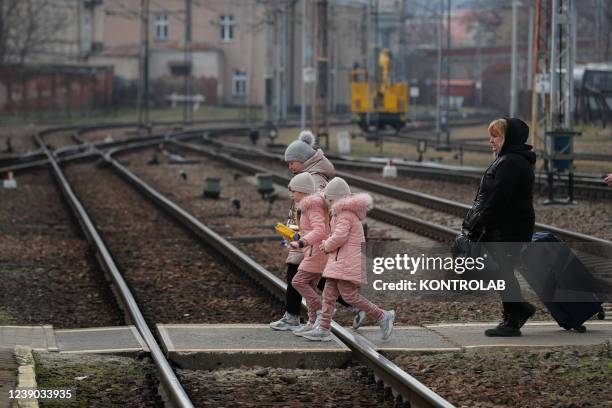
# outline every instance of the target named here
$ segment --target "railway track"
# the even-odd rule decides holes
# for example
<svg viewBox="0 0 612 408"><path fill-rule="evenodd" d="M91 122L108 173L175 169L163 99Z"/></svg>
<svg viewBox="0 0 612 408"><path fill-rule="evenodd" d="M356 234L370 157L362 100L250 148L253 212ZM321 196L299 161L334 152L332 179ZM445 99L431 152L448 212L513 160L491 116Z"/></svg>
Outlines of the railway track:
<svg viewBox="0 0 612 408"><path fill-rule="evenodd" d="M52 131L47 132L43 131L36 135L36 139L47 158L62 192L73 211L86 237L95 253L101 267L108 275L120 304L126 315L126 321L134 323L150 351L151 356L158 370L160 380L170 400L178 407L193 407L192 403L179 382L169 362L165 357L152 332L147 324L141 311L132 293L114 260L109 250L83 205L78 198L52 153L43 141L43 137L48 136Z"/></svg>
<svg viewBox="0 0 612 408"><path fill-rule="evenodd" d="M95 249L96 257L110 278L130 321L134 323L151 351L151 355L159 371L159 377L170 400L178 406L193 406L164 355L116 263L108 247L82 203L76 195L54 155L46 146L43 137L54 133L51 131L38 134L37 139L47 158L46 163L50 164L62 191L74 212L88 239ZM92 154L79 158L104 157L104 161L121 177L144 196L196 236L206 245L213 248L227 259L236 267L245 272L278 299L284 299L285 283L272 274L222 237L140 179L117 160L112 155L160 143L157 139L136 142L132 141L120 147L115 147L104 153L94 147ZM442 407L450 407L450 404L367 345L360 336L345 329L336 323L332 323L332 331L352 352L355 360L362 362L374 372L377 381L381 381L400 395L413 406Z"/></svg>
<svg viewBox="0 0 612 408"><path fill-rule="evenodd" d="M427 208L456 216L462 218L470 207L465 204L412 190L402 188L341 171L336 171L337 175L343 178L350 184L365 190L403 201L412 203ZM563 240L571 243L576 242L586 242L602 248L602 253L608 253L612 247L612 242L607 240L541 223L536 223L536 230L543 230L552 232ZM250 147L237 149L236 145L228 144L218 140L211 140L212 146L236 154L243 154L249 150L254 150ZM272 160L276 162L283 162L282 156L259 149L256 156ZM452 239L456 234L452 236L449 230L443 231L440 236L446 240ZM256 166L259 172L270 172L267 168ZM280 178L276 176L280 183L286 184L288 177ZM236 159L232 161L238 166L246 166ZM423 227L431 229L428 225ZM230 159L223 157L226 161ZM182 147L187 147L184 143Z"/></svg>
<svg viewBox="0 0 612 408"><path fill-rule="evenodd" d="M425 132L433 129L436 127L426 122L424 125L412 128L405 129L398 133L387 131L379 132L379 134L368 136L374 140L381 138L387 140L395 142L412 144L416 145L421 140L426 139L428 143L435 148L440 147L448 147L445 142L436 140L434 134L418 135L413 134L416 132ZM462 150L466 152L477 153L490 154L491 150L485 140L467 139L465 140L451 140L450 145L451 150L456 151ZM612 161L612 155L608 154L587 152L575 152L575 160L584 161L601 161L608 162ZM483 121L473 120L468 120L461 122L451 123L452 127L463 126L471 126L483 124Z"/></svg>
<svg viewBox="0 0 612 408"><path fill-rule="evenodd" d="M155 145L161 141L168 141L171 137L186 138L193 137L198 139L205 130L199 129L187 134L178 132L174 134L159 135L145 139L115 142L114 150L105 155L105 161L119 174L131 183L140 184L139 190L161 207L170 209L173 203L139 180L135 175L129 176L129 171L111 155ZM435 405L435 401L422 396L429 395L426 388L419 383L412 382L413 378L398 380L396 371L379 367L374 369L377 377L392 387L407 399L412 402L412 406L439 406L445 405ZM389 210L375 209L372 215L378 219L398 225L411 226L412 230L420 229L423 234L439 240L446 241L454 236L456 231L433 224L429 225L418 220ZM100 152L93 150L96 146L74 151L68 149L65 153L59 152L60 160L68 162L77 159L91 159L95 157L100 157ZM278 297L282 297L283 282L271 274L266 277L257 272L265 268L253 266L253 273L261 279L261 284L268 287L269 292L278 291ZM197 224L197 220L182 210L173 216L198 236L202 233L201 240L208 233ZM351 348L360 346L360 339L350 332L344 333L342 327L334 325L333 332ZM362 354L354 350L356 359L368 362L380 355L371 349L374 354L368 352ZM236 262L240 263L240 268L246 268L250 259L243 252L242 256L236 254ZM41 164L50 164L55 172L59 165L51 160L53 155L47 150L47 160L41 160ZM243 170L249 172L253 170L270 172L266 169L253 167L245 163L241 163ZM228 160L233 158L214 151L209 151L205 154L213 154L217 159ZM177 147L200 150L201 146L193 146L178 142ZM275 177L275 181L285 184L289 179ZM222 241L217 244L226 250L230 250ZM111 147L100 144L98 147L107 149ZM33 167L32 163L24 169ZM223 240L220 235L215 235Z"/></svg>
<svg viewBox="0 0 612 408"><path fill-rule="evenodd" d="M432 166L415 163L406 164L394 163L398 171L398 175L435 180L450 181L461 183L478 184L485 169L465 169L458 166ZM612 190L606 186L601 177L585 175L577 175L574 179L574 193L576 197L592 199L597 198L612 199ZM349 171L358 170L364 170L381 173L385 164L362 160L337 158L332 157L331 159L335 167ZM546 174L539 171L536 175L536 188L542 193L548 190L548 179ZM567 194L567 177L563 176L554 180L554 184L557 192Z"/></svg>
<svg viewBox="0 0 612 408"><path fill-rule="evenodd" d="M598 275L608 279L612 273L612 265L610 261L612 257L612 243L602 239L551 226L539 224L539 229L553 232L575 247L586 266L592 268ZM351 184L366 190L407 201L422 206L462 217L464 213L469 207L452 201L431 196L418 192L406 190L374 182L367 179L337 172L338 175L344 178ZM381 206L377 206L368 214L372 218L441 242L451 242L460 231L419 218L415 217ZM228 154L221 153L204 147L186 143L174 142L178 147L209 156L222 161L238 169L252 174L263 173L270 173L277 184L288 185L289 177L273 172L268 168L252 164L234 157ZM527 282L522 282L524 287L528 287ZM605 308L609 309L610 305L606 303Z"/></svg>
<svg viewBox="0 0 612 408"><path fill-rule="evenodd" d="M478 183L483 169L467 169L459 167L447 166L434 167L417 163L402 164L397 162L398 174L412 177L468 183ZM601 177L580 174L574 176L574 196L578 198L612 198L612 190L606 186ZM16 157L0 162L0 173L8 171L19 171L28 168L32 165L42 165L41 152L31 152L25 157ZM381 171L385 163L329 156L338 169ZM95 126L81 127L71 127L55 128L59 131L69 132L72 140L83 145L87 145L82 136L88 133L97 131L99 128ZM144 129L150 134L154 126L176 127L181 124L170 122L155 122L150 126L146 127L133 123L121 123L106 125L105 129L114 129L127 128ZM433 124L426 122L420 122L415 127L403 129L402 136L385 133L385 137L397 137L417 144L419 138L410 136L412 132L432 129ZM472 149L485 153L490 153L489 146L473 141L452 142L468 151ZM567 175L560 175L553 180L553 186L556 194L568 194L567 187ZM541 193L548 190L549 183L547 175L543 172L536 172L536 186ZM579 157L583 160L591 160L612 161L612 155L580 153ZM467 119L453 124L457 126L470 126L481 123L481 119ZM126 141L100 142L94 144L102 149L120 145ZM70 146L65 149L57 150L58 155L62 155L74 153L75 146ZM249 127L239 127L234 130L247 133ZM200 121L204 123L216 123L213 121ZM218 132L215 134L225 134L225 132ZM212 131L211 136L216 133Z"/></svg>

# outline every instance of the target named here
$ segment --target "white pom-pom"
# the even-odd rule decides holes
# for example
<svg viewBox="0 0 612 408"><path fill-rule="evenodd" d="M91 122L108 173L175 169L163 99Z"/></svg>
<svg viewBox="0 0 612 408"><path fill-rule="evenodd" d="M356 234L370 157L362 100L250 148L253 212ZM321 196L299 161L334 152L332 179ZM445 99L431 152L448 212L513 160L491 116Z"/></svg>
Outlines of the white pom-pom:
<svg viewBox="0 0 612 408"><path fill-rule="evenodd" d="M298 139L306 143L311 146L313 146L314 145L315 137L311 131L309 130L304 130L300 132Z"/></svg>

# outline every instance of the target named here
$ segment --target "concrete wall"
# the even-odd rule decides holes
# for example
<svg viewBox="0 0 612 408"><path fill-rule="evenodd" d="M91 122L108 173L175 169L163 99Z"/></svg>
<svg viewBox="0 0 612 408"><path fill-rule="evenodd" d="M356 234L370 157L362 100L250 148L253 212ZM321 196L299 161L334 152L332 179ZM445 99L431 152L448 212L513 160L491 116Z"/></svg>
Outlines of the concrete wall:
<svg viewBox="0 0 612 408"><path fill-rule="evenodd" d="M139 68L138 58L130 57L97 56L90 59L90 63L97 65L109 65L114 67L114 72L115 76L128 80L135 80L138 78Z"/></svg>

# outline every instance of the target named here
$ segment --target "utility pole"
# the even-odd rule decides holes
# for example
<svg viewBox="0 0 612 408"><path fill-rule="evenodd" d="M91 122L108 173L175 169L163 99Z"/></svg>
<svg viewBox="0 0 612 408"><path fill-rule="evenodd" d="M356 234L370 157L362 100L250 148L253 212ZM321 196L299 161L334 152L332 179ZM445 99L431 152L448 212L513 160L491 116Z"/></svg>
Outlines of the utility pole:
<svg viewBox="0 0 612 408"><path fill-rule="evenodd" d="M83 60L84 55L83 42L83 2L79 1L77 5L77 57L76 59L80 61ZM0 9L1 7L0 13L4 12L3 2L0 2Z"/></svg>
<svg viewBox="0 0 612 408"><path fill-rule="evenodd" d="M253 102L252 86L253 80L253 40L255 28L254 18L255 14L255 2L251 0L248 11L248 26L245 22L247 29L242 31L244 34L245 30L248 37L248 51L246 67L247 65L247 85L245 102L246 100L246 111L247 123L251 126L253 119L253 113L251 109Z"/></svg>
<svg viewBox="0 0 612 408"><path fill-rule="evenodd" d="M276 22L275 26L277 34L276 37L277 41L276 54L276 68L275 105L276 107L275 112L276 122L278 123L286 118L286 47L286 41L287 35L286 31L287 27L286 21L287 17L287 2L286 0L275 10Z"/></svg>
<svg viewBox="0 0 612 408"><path fill-rule="evenodd" d="M183 106L183 122L186 124L190 124L193 120L193 107L191 102L192 96L192 57L192 0L185 0L185 8L186 12L185 19L184 69L185 69L184 76L184 92L185 102Z"/></svg>
<svg viewBox="0 0 612 408"><path fill-rule="evenodd" d="M444 0L439 0L440 10L439 9L438 30L438 55L437 72L436 103L436 141L439 146L441 129L440 123L441 107L441 87L442 65L442 47L443 25L444 4Z"/></svg>
<svg viewBox="0 0 612 408"><path fill-rule="evenodd" d="M573 73L575 62L575 5L574 0L552 0L552 14L551 61L550 65L551 85L551 100L550 119L551 129L559 128L572 129L573 125L572 117L573 99Z"/></svg>
<svg viewBox="0 0 612 408"><path fill-rule="evenodd" d="M307 25L307 15L308 13L307 0L302 0L302 12L301 31L302 53L302 70L301 93L300 125L300 129L305 129L306 123L306 82L305 73L307 66L308 51L307 50L307 33L306 29Z"/></svg>
<svg viewBox="0 0 612 408"><path fill-rule="evenodd" d="M331 64L329 77L331 82L330 91L329 114L330 116L337 112L338 91L339 87L338 68L339 63L338 30L336 23L333 18L336 14L336 6L333 1L330 7L329 18L328 24L331 28L331 44L333 48L330 49L330 64Z"/></svg>
<svg viewBox="0 0 612 408"><path fill-rule="evenodd" d="M406 46L405 48L406 41L405 39L406 35L405 28L406 24L406 20L407 0L401 0L400 11L399 23L400 25L398 30L399 42L399 64L400 70L398 78L407 82L409 87L409 93L410 91L410 85L408 72L406 61Z"/></svg>
<svg viewBox="0 0 612 408"><path fill-rule="evenodd" d="M560 101L563 97L562 94L557 97L557 92L562 93L562 88L560 85L561 77L558 71L561 67L559 63L559 44L560 36L558 19L559 15L559 0L552 0L551 25L552 34L551 38L550 55L550 108L548 115L550 127L548 130L554 129L559 127L561 120L561 112Z"/></svg>
<svg viewBox="0 0 612 408"><path fill-rule="evenodd" d="M575 0L552 0L550 24L551 28L550 47L550 108L547 112L548 121L544 154L547 164L549 187L549 199L544 203L551 204L573 204L574 169L573 162L573 138L577 133L573 128L574 85L573 80L573 74L575 62L576 32L576 21ZM554 173L568 173L568 199L558 200L554 195Z"/></svg>
<svg viewBox="0 0 612 408"><path fill-rule="evenodd" d="M596 11L596 22L595 37L597 53L598 53L597 57L597 61L603 61L603 43L602 39L606 32L602 30L603 25L604 11L604 0L597 0Z"/></svg>
<svg viewBox="0 0 612 408"><path fill-rule="evenodd" d="M327 11L328 11L328 0L317 0L316 4L315 27L316 41L315 45L316 61L316 84L315 107L313 114L313 130L318 138L326 137L325 149L329 149L329 100L328 95L329 83L329 61Z"/></svg>
<svg viewBox="0 0 612 408"><path fill-rule="evenodd" d="M274 77L273 73L274 61L274 36L275 38L274 20L276 9L276 0L268 0L266 14L266 58L264 79L265 83L264 117L265 126L272 126L273 122L273 113L272 109L274 85Z"/></svg>
<svg viewBox="0 0 612 408"><path fill-rule="evenodd" d="M517 49L518 35L518 0L512 0L512 31L511 60L511 74L510 97L509 117L516 117L517 107L517 84L518 62L518 53Z"/></svg>
<svg viewBox="0 0 612 408"><path fill-rule="evenodd" d="M532 84L533 64L534 60L533 56L534 50L534 8L531 6L529 9L529 24L528 41L527 64L527 79L525 88L528 88Z"/></svg>
<svg viewBox="0 0 612 408"><path fill-rule="evenodd" d="M451 0L448 0L447 29L447 47L446 70L446 76L447 80L446 89L446 98L447 102L446 107L446 146L449 147L450 145L450 107L451 97L450 92L451 88L450 84L451 76L451 14Z"/></svg>
<svg viewBox="0 0 612 408"><path fill-rule="evenodd" d="M371 26L372 0L368 0L366 10L366 78L367 107L366 116L366 129L370 130L369 129L370 125L371 113L371 103L372 98L370 97L371 93L371 78L373 69L372 62L371 32Z"/></svg>
<svg viewBox="0 0 612 408"><path fill-rule="evenodd" d="M274 113L275 123L280 123L281 116L282 82L282 24L283 26L282 18L283 16L282 5L278 5L275 9L274 17L275 25L274 23L275 33L275 50L274 79ZM283 0L280 0L281 4Z"/></svg>
<svg viewBox="0 0 612 408"><path fill-rule="evenodd" d="M141 125L147 124L149 120L148 113L149 91L149 6L149 0L141 0L140 8L141 26L141 32L140 63L139 84L137 106L138 104L138 120Z"/></svg>

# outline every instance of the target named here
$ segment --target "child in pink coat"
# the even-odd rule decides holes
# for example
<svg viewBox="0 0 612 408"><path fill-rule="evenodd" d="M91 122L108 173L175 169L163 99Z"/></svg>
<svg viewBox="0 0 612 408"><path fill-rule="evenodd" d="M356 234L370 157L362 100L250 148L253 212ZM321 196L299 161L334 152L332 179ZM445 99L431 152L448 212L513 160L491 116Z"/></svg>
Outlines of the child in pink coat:
<svg viewBox="0 0 612 408"><path fill-rule="evenodd" d="M358 292L359 286L365 282L365 273L362 263L361 245L365 242L364 232L362 222L365 218L367 211L372 208L372 199L370 195L365 193L351 195L349 186L343 179L336 177L330 181L324 191L324 197L330 203L331 211L330 215L332 235L321 243L321 249L328 254L328 260L322 275L327 279L323 295L323 305L320 325L309 331L301 334L307 339L317 341L331 341L330 326L335 303L339 294L351 305L365 312L367 316L376 321L381 327L383 339L388 339L391 334L395 317L395 311L385 311L369 301Z"/></svg>
<svg viewBox="0 0 612 408"><path fill-rule="evenodd" d="M327 205L321 193L316 193L314 178L308 173L302 173L293 177L289 184L289 188L292 198L300 212L299 225L301 236L300 240L289 244L292 248L303 248L304 257L299 265L298 270L291 283L305 300L308 308L308 322L300 328L293 331L294 334L299 335L314 328L321 311L322 304L321 297L316 289L327 261L327 255L320 250L319 245L328 235L328 224Z"/></svg>

